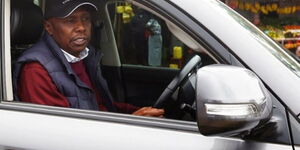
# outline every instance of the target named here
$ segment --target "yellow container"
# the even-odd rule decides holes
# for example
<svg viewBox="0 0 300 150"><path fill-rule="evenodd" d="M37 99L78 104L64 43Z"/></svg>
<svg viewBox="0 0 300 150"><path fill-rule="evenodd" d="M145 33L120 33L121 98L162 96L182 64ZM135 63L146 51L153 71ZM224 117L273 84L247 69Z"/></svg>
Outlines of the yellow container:
<svg viewBox="0 0 300 150"><path fill-rule="evenodd" d="M130 15L131 14L125 13L122 14L123 23L129 23L131 18Z"/></svg>
<svg viewBox="0 0 300 150"><path fill-rule="evenodd" d="M132 7L129 5L124 7L124 11L129 14L131 14L133 11Z"/></svg>
<svg viewBox="0 0 300 150"><path fill-rule="evenodd" d="M179 66L176 64L169 64L169 68L175 69L179 69Z"/></svg>
<svg viewBox="0 0 300 150"><path fill-rule="evenodd" d="M116 9L117 13L119 14L123 13L125 8L123 7L125 6L117 6Z"/></svg>
<svg viewBox="0 0 300 150"><path fill-rule="evenodd" d="M176 59L182 59L183 54L182 51L182 47L180 46L175 46L173 49L173 58Z"/></svg>

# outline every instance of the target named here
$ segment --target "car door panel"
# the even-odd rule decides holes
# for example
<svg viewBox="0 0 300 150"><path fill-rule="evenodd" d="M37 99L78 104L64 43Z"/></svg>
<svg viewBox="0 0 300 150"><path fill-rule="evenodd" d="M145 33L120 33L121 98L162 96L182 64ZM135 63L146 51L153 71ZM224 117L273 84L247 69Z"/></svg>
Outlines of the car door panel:
<svg viewBox="0 0 300 150"><path fill-rule="evenodd" d="M144 126L125 124L127 123L119 123L112 121L107 121L96 119L85 119L73 117L67 117L18 111L0 109L0 122L1 126L0 131L0 145L7 147L13 147L17 149L42 149L46 150L63 149L104 149L108 150L123 149L135 149L138 147L147 150L159 149L172 150L176 149L203 150L218 150L222 149L227 150L238 150L243 149L248 150L263 150L267 149L278 150L288 150L293 148L289 145L269 144L232 138L208 137L203 136L197 132L191 132L176 130L165 129L158 126L156 128ZM112 120L118 119L118 116L109 115L109 114L101 114L104 116L110 116ZM147 121L146 118L133 119L137 122ZM161 124L167 123L162 120Z"/></svg>

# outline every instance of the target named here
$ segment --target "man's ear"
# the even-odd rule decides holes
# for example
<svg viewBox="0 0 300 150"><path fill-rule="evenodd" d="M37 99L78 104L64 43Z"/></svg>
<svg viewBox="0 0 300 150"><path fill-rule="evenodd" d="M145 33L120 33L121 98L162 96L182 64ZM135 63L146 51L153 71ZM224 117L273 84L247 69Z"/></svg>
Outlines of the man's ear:
<svg viewBox="0 0 300 150"><path fill-rule="evenodd" d="M47 20L46 20L43 22L45 30L47 31L49 35L53 35L53 27L51 21Z"/></svg>

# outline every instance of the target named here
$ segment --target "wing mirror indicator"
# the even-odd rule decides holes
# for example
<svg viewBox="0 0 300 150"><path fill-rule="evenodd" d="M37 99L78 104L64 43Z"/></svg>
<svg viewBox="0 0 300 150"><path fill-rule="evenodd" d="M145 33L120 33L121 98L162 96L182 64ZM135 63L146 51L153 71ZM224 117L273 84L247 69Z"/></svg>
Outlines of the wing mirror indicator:
<svg viewBox="0 0 300 150"><path fill-rule="evenodd" d="M259 113L257 105L253 104L204 104L206 109L206 113L212 117L216 116L237 117L238 117L257 116Z"/></svg>
<svg viewBox="0 0 300 150"><path fill-rule="evenodd" d="M256 127L270 119L272 114L272 100L270 95L259 78L251 71L247 69L235 66L223 65L217 64L219 65L209 65L198 69L196 77L196 117L199 130L203 135L233 136L252 131Z"/></svg>

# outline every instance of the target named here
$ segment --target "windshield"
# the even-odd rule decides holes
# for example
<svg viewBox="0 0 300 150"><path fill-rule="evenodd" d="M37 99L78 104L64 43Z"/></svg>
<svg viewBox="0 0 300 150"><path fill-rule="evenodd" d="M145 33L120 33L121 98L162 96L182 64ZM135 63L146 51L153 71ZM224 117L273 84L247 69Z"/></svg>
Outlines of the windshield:
<svg viewBox="0 0 300 150"><path fill-rule="evenodd" d="M300 65L298 61L297 61L295 57L293 57L286 52L278 43L274 41L257 28L253 25L247 20L239 15L221 2L219 1L211 1L223 8L224 12L231 16L241 25L246 29L247 29L252 36L253 36L263 45L279 60L299 77L300 77Z"/></svg>

